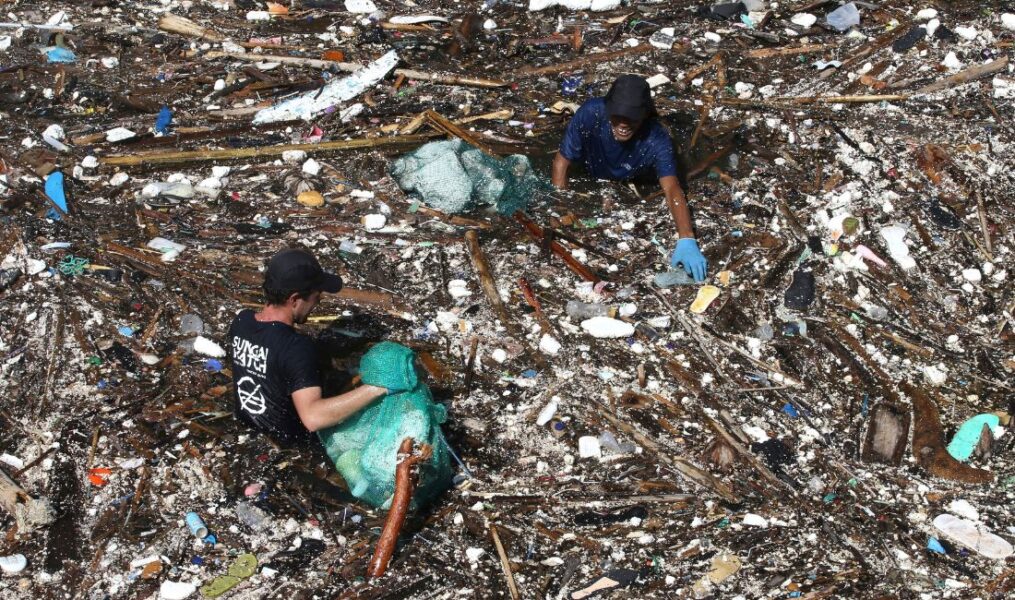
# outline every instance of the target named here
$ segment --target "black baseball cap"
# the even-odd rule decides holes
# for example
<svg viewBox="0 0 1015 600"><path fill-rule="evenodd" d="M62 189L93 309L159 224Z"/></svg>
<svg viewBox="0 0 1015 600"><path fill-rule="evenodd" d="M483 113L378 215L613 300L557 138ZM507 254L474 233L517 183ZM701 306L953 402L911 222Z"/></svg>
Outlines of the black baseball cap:
<svg viewBox="0 0 1015 600"><path fill-rule="evenodd" d="M624 117L633 121L640 121L645 119L654 112L654 104L652 99L648 82L642 77L635 75L622 75L614 81L605 98L606 109L609 116L617 116Z"/></svg>
<svg viewBox="0 0 1015 600"><path fill-rule="evenodd" d="M343 286L343 280L337 275L325 272L314 255L305 249L285 249L277 253L269 260L265 274L264 288L287 291L319 290L324 292L333 293L338 293Z"/></svg>

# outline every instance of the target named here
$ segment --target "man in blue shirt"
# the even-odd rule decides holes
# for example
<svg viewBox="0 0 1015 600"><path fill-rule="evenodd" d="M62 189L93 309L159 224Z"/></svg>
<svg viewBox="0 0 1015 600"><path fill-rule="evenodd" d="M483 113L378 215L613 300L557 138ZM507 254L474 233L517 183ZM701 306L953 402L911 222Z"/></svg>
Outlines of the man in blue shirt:
<svg viewBox="0 0 1015 600"><path fill-rule="evenodd" d="M671 258L671 267L679 264L698 281L704 281L707 271L707 262L696 242L684 193L677 176L677 167L672 141L668 133L658 121L647 80L635 75L624 75L615 80L605 98L594 98L582 104L569 123L553 163L552 182L559 189L567 189L567 173L572 162L581 162L589 174L598 179L626 181L654 173L664 193L668 206L677 226L678 240Z"/></svg>

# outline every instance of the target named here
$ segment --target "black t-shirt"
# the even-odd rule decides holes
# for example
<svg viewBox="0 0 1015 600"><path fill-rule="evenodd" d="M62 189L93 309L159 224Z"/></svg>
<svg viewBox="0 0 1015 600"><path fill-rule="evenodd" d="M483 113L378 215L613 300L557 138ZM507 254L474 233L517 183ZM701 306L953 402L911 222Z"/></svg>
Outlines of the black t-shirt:
<svg viewBox="0 0 1015 600"><path fill-rule="evenodd" d="M297 390L321 385L317 362L317 354L310 338L297 332L289 325L279 322L258 322L253 311L248 309L240 312L232 322L228 335L231 356L235 399L234 411L237 418L270 435L283 445L303 444L311 439L310 433L300 420L291 396Z"/></svg>

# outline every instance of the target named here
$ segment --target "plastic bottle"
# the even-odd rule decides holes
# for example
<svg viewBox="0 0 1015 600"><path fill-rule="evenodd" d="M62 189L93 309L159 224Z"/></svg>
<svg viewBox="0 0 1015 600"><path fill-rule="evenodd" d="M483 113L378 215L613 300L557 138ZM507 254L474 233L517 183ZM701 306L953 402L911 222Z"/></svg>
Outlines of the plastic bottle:
<svg viewBox="0 0 1015 600"><path fill-rule="evenodd" d="M566 311L569 317L576 320L584 320L599 316L615 317L617 311L616 307L599 303L589 303L574 300L567 302Z"/></svg>

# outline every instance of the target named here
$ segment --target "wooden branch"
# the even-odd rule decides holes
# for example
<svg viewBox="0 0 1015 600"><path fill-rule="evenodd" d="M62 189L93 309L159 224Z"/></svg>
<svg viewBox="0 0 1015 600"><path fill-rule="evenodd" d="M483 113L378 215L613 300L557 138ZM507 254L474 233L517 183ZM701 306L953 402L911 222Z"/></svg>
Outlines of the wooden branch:
<svg viewBox="0 0 1015 600"><path fill-rule="evenodd" d="M35 499L15 481L7 475L4 470L0 468L0 506L13 515L20 533L28 533L38 528L51 524L55 520L56 515L49 501L44 498Z"/></svg>
<svg viewBox="0 0 1015 600"><path fill-rule="evenodd" d="M399 460L396 467L395 482L395 489L387 517L368 568L367 578L381 577L385 572L396 547L400 531L405 521L418 478L413 470L416 465L429 460L433 449L427 445L423 445L419 454L413 454L414 438L404 438L398 451Z"/></svg>
<svg viewBox="0 0 1015 600"><path fill-rule="evenodd" d="M678 472L682 477L715 493L731 504L739 504L742 500L728 485L683 458L672 456L669 450L638 430L633 426L622 421L610 413L607 408L597 403L601 413L606 420L623 432L630 436L643 447L657 455L659 459Z"/></svg>
<svg viewBox="0 0 1015 600"><path fill-rule="evenodd" d="M496 527L491 523L489 526L490 533L499 557L512 600L519 600L520 596L515 582L508 557L499 537Z"/></svg>
<svg viewBox="0 0 1015 600"><path fill-rule="evenodd" d="M568 267L581 278L596 283L602 280L593 271L576 259L558 242L555 241L550 244L551 251L563 260ZM543 230L519 211L514 214L515 218L534 239L537 243L541 243L543 239Z"/></svg>
<svg viewBox="0 0 1015 600"><path fill-rule="evenodd" d="M780 56L786 56L822 52L836 48L837 44L810 44L792 47L770 48L757 49L749 51L744 55L748 58L755 59L762 59Z"/></svg>
<svg viewBox="0 0 1015 600"><path fill-rule="evenodd" d="M995 478L991 472L969 466L958 461L948 453L944 443L944 434L937 409L925 391L904 381L902 388L912 401L914 417L914 426L912 451L917 463L926 468L928 472L935 476L955 481L978 484L991 482Z"/></svg>
<svg viewBox="0 0 1015 600"><path fill-rule="evenodd" d="M285 151L300 150L313 154L367 148L378 148L392 146L415 145L425 143L433 136L427 135L412 135L377 138L357 138L349 140L337 140L317 143L280 145L225 149L211 149L184 151L157 151L124 155L116 155L100 158L102 164L116 166L150 166L189 163L213 162L222 160L273 157L280 157Z"/></svg>
<svg viewBox="0 0 1015 600"><path fill-rule="evenodd" d="M507 327L510 323L510 318L502 302L488 264L480 246L476 230L468 230L465 235L466 244L475 270L481 286L493 310L502 324Z"/></svg>
<svg viewBox="0 0 1015 600"><path fill-rule="evenodd" d="M988 63L974 66L937 81L917 90L915 94L927 94L937 92L974 81L1007 68L1009 61L1008 55Z"/></svg>
<svg viewBox="0 0 1015 600"><path fill-rule="evenodd" d="M579 59L550 65L542 67L526 67L515 71L515 77L526 77L559 73L580 70L592 65L610 61L630 55L651 52L655 48L650 44L642 44L637 46L616 51L591 54ZM686 46L682 46L681 50L686 50Z"/></svg>

